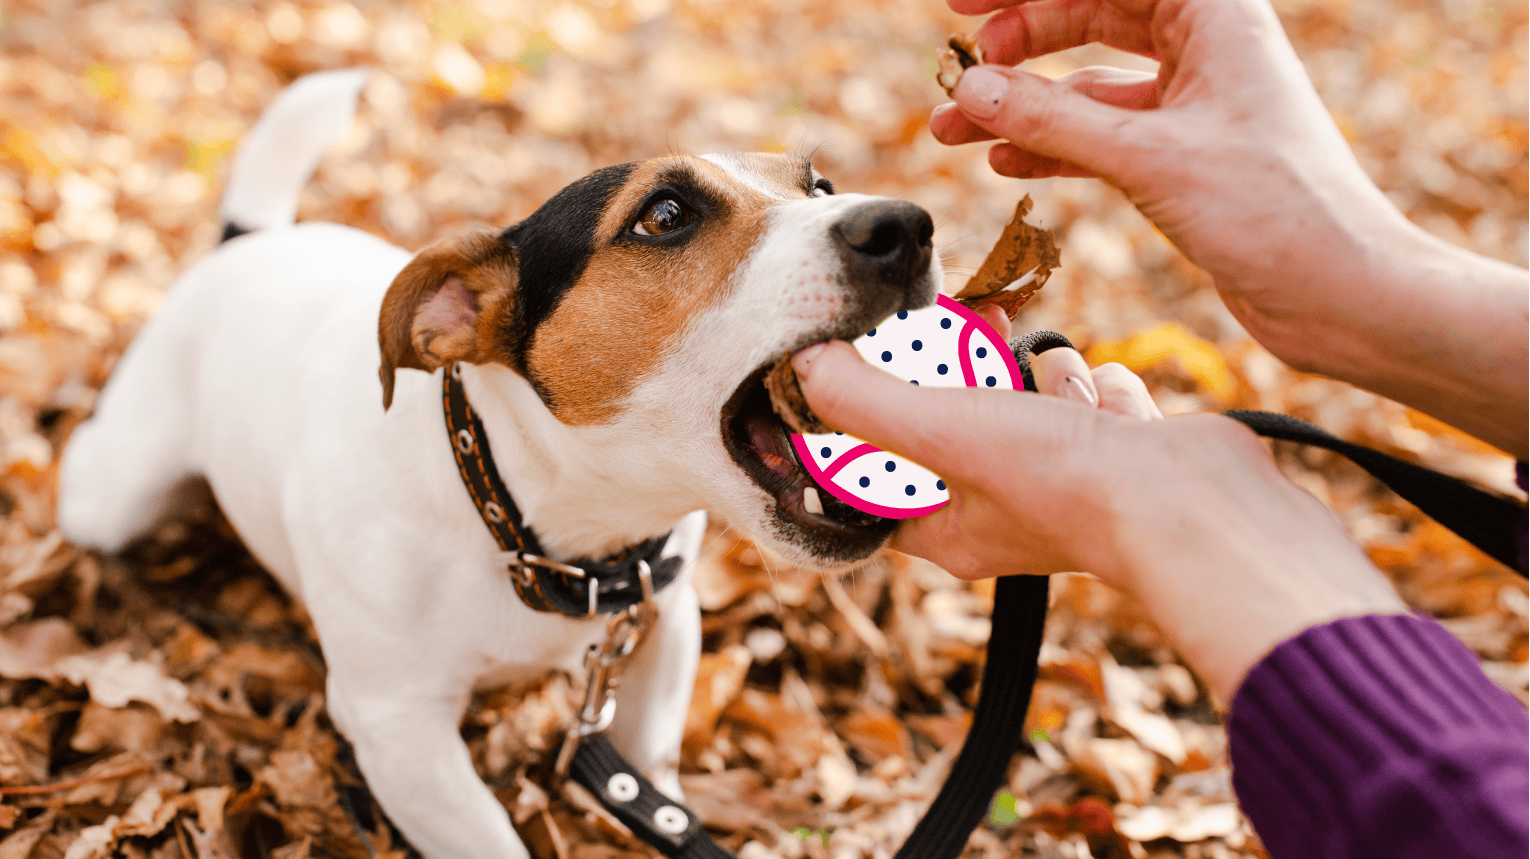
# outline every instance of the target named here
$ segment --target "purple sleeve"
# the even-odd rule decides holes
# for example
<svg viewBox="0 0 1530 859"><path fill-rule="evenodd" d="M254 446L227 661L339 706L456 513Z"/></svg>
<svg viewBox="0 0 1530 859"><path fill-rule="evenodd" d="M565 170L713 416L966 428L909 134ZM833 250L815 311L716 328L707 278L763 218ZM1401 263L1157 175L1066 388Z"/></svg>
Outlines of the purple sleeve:
<svg viewBox="0 0 1530 859"><path fill-rule="evenodd" d="M1376 857L1403 859L1526 856L1530 726L1524 706L1485 677L1474 654L1432 619L1401 614L1343 618L1311 628L1281 644L1253 668L1234 697L1226 720L1234 788L1243 809L1274 859Z"/></svg>

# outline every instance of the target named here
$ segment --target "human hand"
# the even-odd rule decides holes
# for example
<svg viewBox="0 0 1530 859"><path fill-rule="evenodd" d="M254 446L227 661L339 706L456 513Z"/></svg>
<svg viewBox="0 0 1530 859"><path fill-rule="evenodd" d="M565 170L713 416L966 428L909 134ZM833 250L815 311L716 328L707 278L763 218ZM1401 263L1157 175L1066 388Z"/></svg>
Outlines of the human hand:
<svg viewBox="0 0 1530 859"><path fill-rule="evenodd" d="M1009 141L992 148L989 161L999 173L1018 177L1099 176L1116 185L1193 261L1209 272L1235 315L1258 337L1265 320L1321 306L1330 271L1353 265L1358 233L1406 224L1361 169L1313 89L1270 7L1261 0L1033 0L948 0L954 10L972 15L999 9L975 34L990 64L966 71L956 89L957 104L937 108L930 122L937 139L954 144L1001 137ZM1161 61L1158 74L1099 67L1083 69L1053 81L1007 66L1095 40Z"/></svg>
<svg viewBox="0 0 1530 859"><path fill-rule="evenodd" d="M1187 257L1209 273L1225 304L1253 338L1294 368L1342 379L1415 407L1522 458L1526 455L1526 271L1455 248L1408 222L1365 175L1318 97L1266 0L948 0L953 10L972 15L998 10L975 34L991 63L965 71L956 88L956 104L937 108L930 122L936 138L951 144L1005 137L989 154L996 171L1016 177L1098 176L1117 186ZM1096 41L1160 61L1157 75L1101 67L1080 70L1053 81L1010 67L1030 58Z"/></svg>
<svg viewBox="0 0 1530 859"><path fill-rule="evenodd" d="M1350 614L1406 611L1400 599L1321 504L1280 476L1266 447L1247 428L1219 415L1190 415L1161 420L1144 406L1140 379L1123 370L1089 373L1075 351L1054 349L1038 357L1032 372L1044 397L997 390L915 387L865 363L849 344L834 342L805 350L792 360L807 401L827 424L911 459L943 476L951 502L933 514L901 523L892 548L926 558L962 579L1084 570L1138 597L1214 691L1226 701L1249 667L1275 644L1313 624ZM1096 407L1093 403L1120 402L1120 410Z"/></svg>

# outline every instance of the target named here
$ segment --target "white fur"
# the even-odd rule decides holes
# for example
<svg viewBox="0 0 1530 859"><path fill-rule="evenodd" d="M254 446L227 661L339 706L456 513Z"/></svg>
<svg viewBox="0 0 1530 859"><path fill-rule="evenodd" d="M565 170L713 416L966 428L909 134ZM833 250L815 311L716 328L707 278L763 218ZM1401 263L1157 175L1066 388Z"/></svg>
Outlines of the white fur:
<svg viewBox="0 0 1530 859"><path fill-rule="evenodd" d="M698 156L704 160L720 168L732 179L750 190L767 198L781 200L786 199L779 189L774 187L758 175L748 170L740 157L734 153L715 153Z"/></svg>
<svg viewBox="0 0 1530 859"><path fill-rule="evenodd" d="M346 112L359 83L332 77L318 95L302 81L276 104L240 155L226 209L243 225L270 227L221 246L183 275L121 360L91 419L77 429L60 466L59 522L76 544L117 551L164 515L182 479L202 474L250 550L309 609L328 661L328 707L385 810L421 852L434 859L511 859L528 856L498 801L476 775L457 728L472 688L556 669L577 671L584 648L602 634L605 622L534 612L517 599L496 546L462 485L446 439L438 373L400 371L392 409L381 408L377 322L382 296L411 255L357 230L330 224L279 226L297 193L278 141L303 138L293 160L308 163L318 142L295 127ZM771 500L728 457L719 435L719 410L746 374L834 316L848 287L833 276L839 264L826 232L835 219L866 198L847 195L779 204L754 255L732 277L729 299L687 326L677 348L636 388L612 424L572 427L555 420L526 381L502 365L464 366L464 385L486 428L496 461L530 525L555 557L595 556L675 528L666 553L683 557L686 572L659 596L661 620L623 672L612 739L631 761L677 798L679 745L700 648L699 610L691 578L708 507L775 550L809 559L770 531Z"/></svg>
<svg viewBox="0 0 1530 859"><path fill-rule="evenodd" d="M232 180L220 205L220 219L249 231L291 224L295 218L298 196L325 151L349 127L355 115L356 99L367 78L366 70L354 69L310 74L286 89L253 127L233 158Z"/></svg>

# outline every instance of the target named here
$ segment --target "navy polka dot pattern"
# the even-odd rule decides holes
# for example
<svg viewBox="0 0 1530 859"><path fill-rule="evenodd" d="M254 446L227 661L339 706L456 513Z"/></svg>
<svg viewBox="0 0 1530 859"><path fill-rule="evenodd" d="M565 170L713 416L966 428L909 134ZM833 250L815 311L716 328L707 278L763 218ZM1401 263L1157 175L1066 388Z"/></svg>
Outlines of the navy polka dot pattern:
<svg viewBox="0 0 1530 859"><path fill-rule="evenodd" d="M900 320L906 320L908 316L908 311L899 311L897 314L897 318Z"/></svg>
<svg viewBox="0 0 1530 859"><path fill-rule="evenodd" d="M1010 387L1013 373L1006 344L989 328L947 297L939 297L936 306L894 314L853 344L866 360L910 384L931 387ZM815 480L855 507L894 518L931 511L950 499L946 481L922 467L840 431L821 434L793 435L791 440ZM870 339L885 334L881 342Z"/></svg>

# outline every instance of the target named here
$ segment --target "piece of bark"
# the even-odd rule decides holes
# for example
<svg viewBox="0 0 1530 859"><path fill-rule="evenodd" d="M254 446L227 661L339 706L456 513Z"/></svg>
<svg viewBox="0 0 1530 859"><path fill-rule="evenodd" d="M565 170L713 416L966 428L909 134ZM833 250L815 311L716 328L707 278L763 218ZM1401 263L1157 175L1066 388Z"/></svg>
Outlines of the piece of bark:
<svg viewBox="0 0 1530 859"><path fill-rule="evenodd" d="M974 36L952 35L948 41L948 47L939 55L937 81L945 90L950 97L954 98L954 89L962 74L966 69L984 63L983 54Z"/></svg>
<svg viewBox="0 0 1530 859"><path fill-rule="evenodd" d="M1005 227L998 242L966 285L955 297L971 310L990 304L1000 306L1009 318L1013 319L1022 305L1045 284L1052 270L1060 264L1060 253L1051 231L1028 224L1023 220L1032 208L1032 199L1027 195L1018 203L1012 221Z"/></svg>
<svg viewBox="0 0 1530 859"><path fill-rule="evenodd" d="M774 412L792 432L802 434L819 434L833 432L809 407L801 390L798 379L791 365L792 352L785 353L767 374L764 381Z"/></svg>

